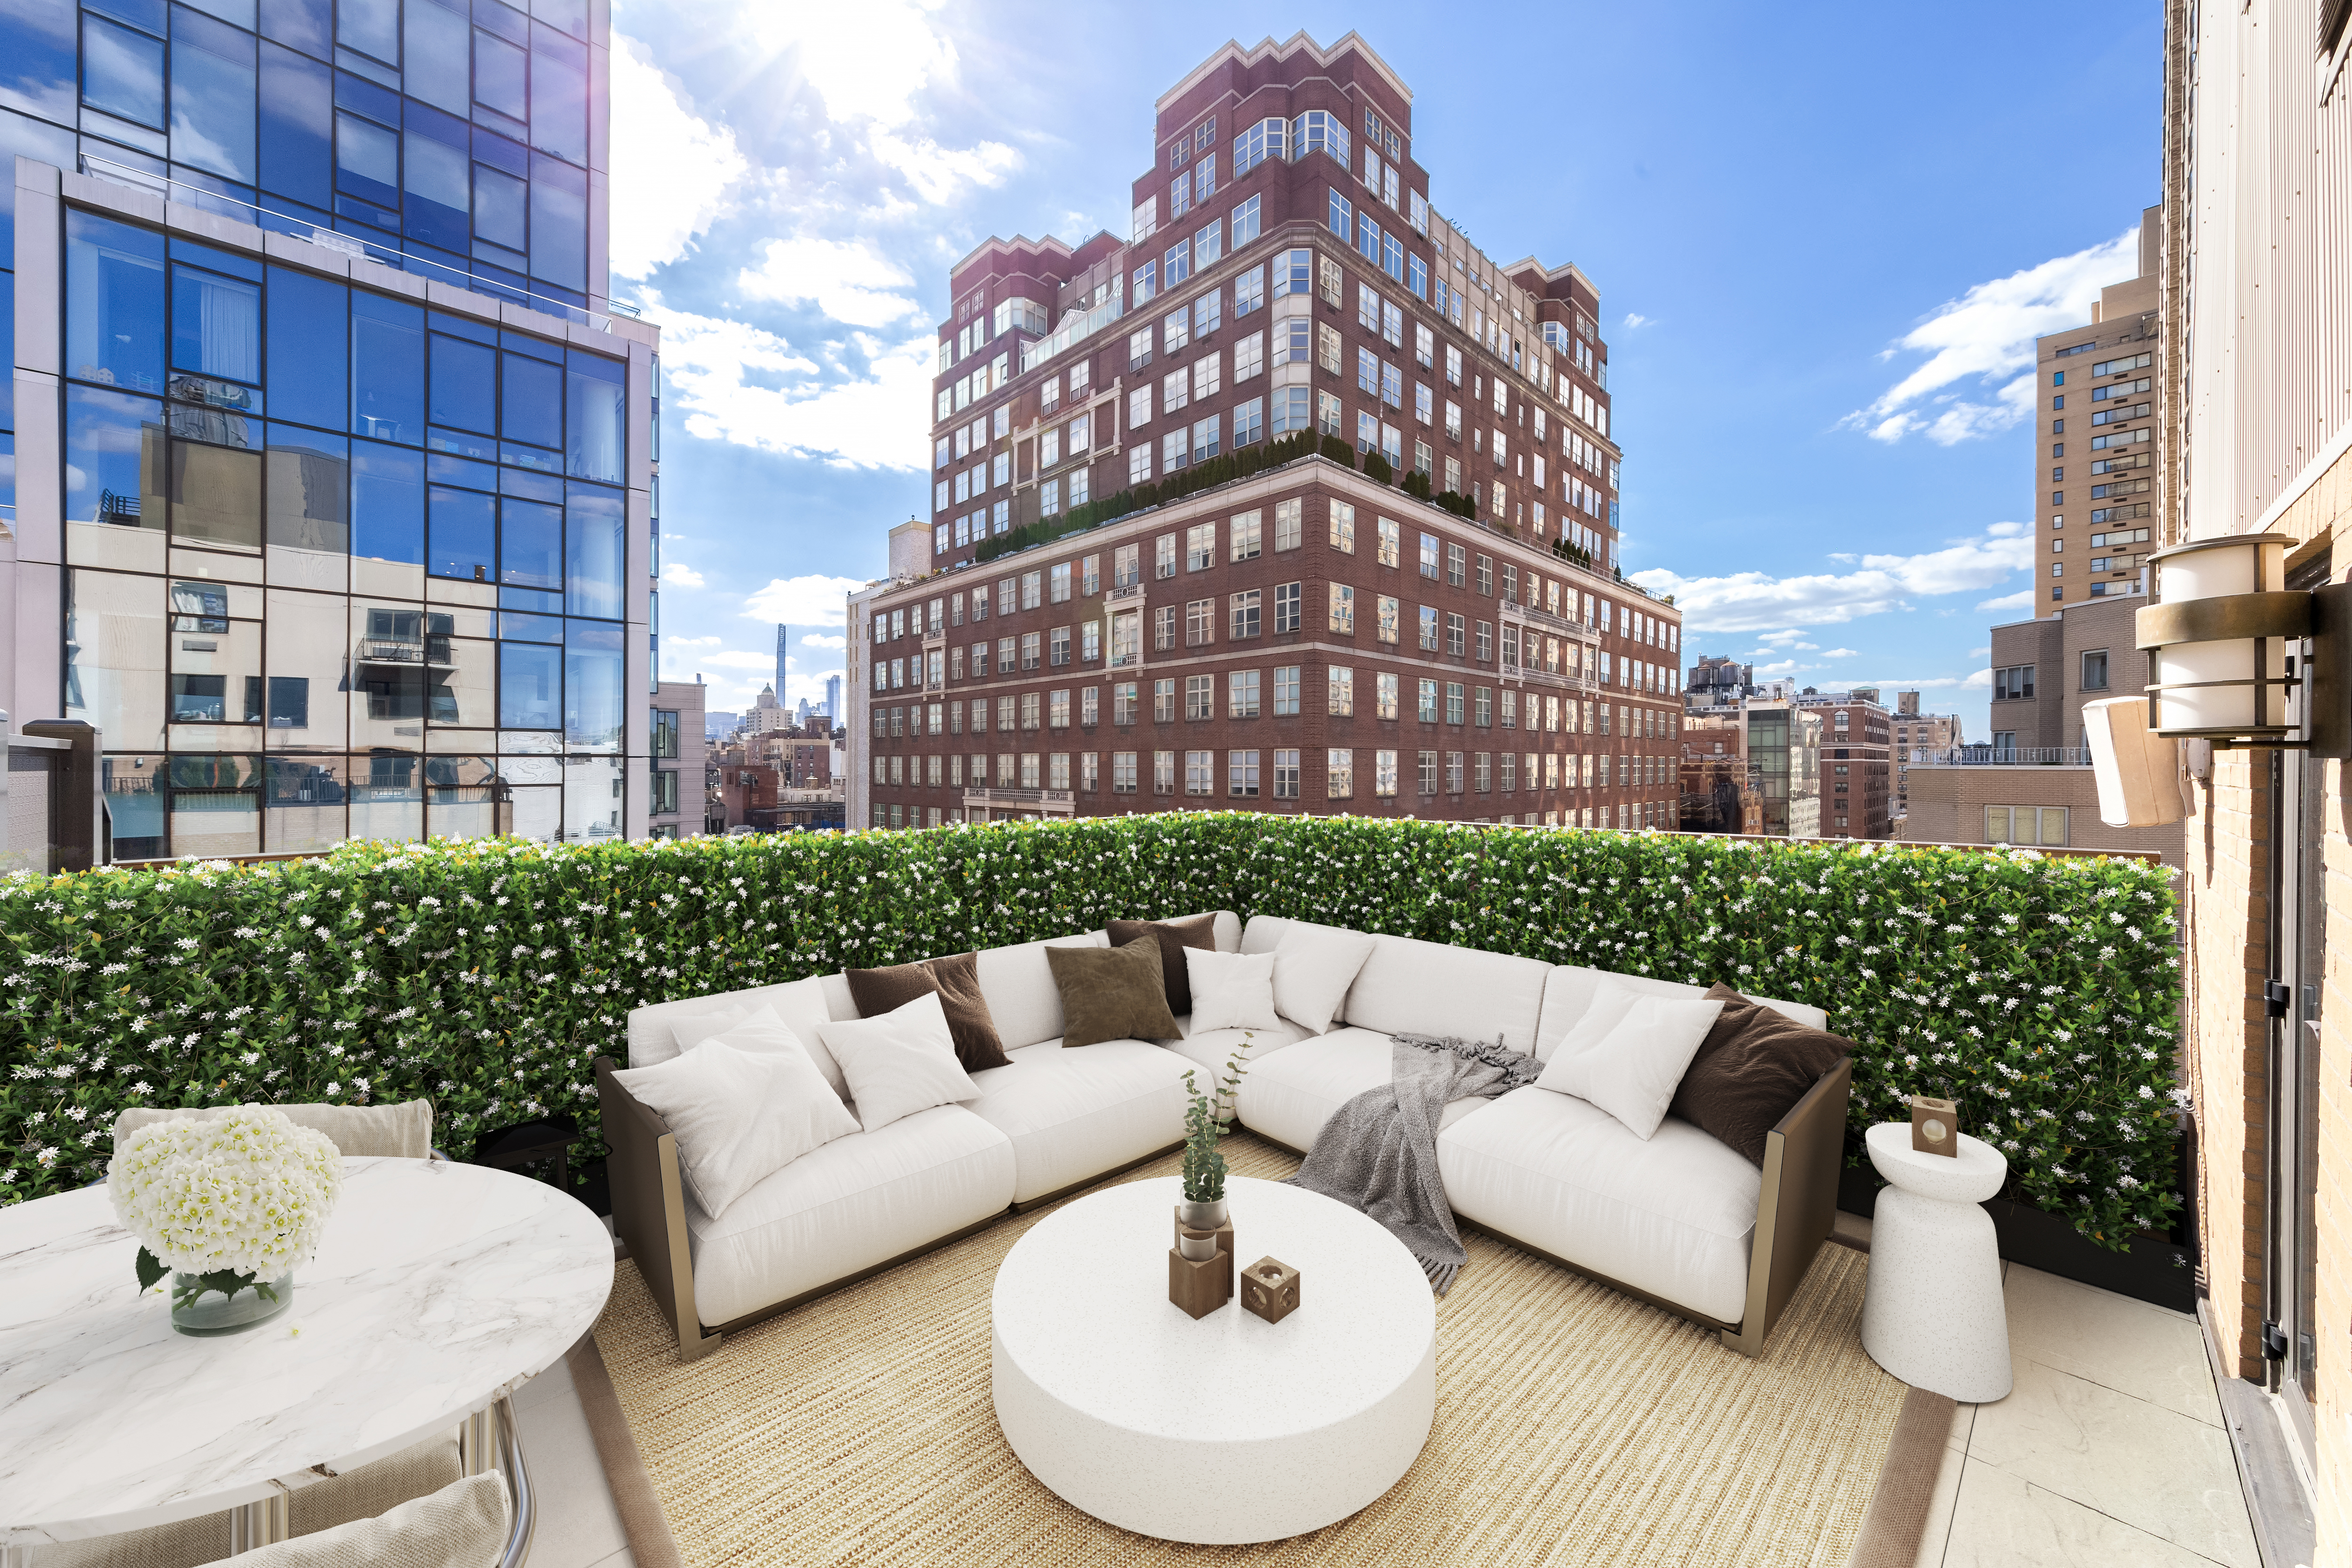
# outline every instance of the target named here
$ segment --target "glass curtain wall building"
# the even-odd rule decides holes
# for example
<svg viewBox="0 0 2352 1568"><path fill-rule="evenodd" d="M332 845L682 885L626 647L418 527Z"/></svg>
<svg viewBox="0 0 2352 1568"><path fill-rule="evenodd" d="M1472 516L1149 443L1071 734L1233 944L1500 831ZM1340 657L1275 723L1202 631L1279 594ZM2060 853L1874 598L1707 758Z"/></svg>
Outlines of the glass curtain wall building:
<svg viewBox="0 0 2352 1568"><path fill-rule="evenodd" d="M0 152L14 153L5 258L14 383L4 426L15 626L12 716L83 720L99 728L115 859L319 850L339 840L512 832L551 840L644 834L654 621L652 530L657 333L606 306L602 210L606 19L574 0L450 10L433 0L206 0L199 5L0 0Z"/></svg>

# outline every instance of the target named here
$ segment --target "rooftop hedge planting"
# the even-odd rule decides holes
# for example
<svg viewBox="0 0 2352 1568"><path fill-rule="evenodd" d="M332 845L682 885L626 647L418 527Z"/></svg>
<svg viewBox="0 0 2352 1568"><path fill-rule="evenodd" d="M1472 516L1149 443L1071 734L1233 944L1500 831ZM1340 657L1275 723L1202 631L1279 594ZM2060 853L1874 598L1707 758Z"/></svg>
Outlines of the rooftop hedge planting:
<svg viewBox="0 0 2352 1568"><path fill-rule="evenodd" d="M622 1052L625 1012L644 1004L1214 908L1293 917L1811 1002L1857 1046L1852 1126L1900 1118L1914 1092L1957 1099L1965 1126L2009 1153L2014 1192L2111 1247L2170 1224L2174 1196L2175 1047L2181 994L2170 871L2147 862L1997 852L1231 813L1186 813L929 830L549 846L516 840L352 843L316 860L13 877L1 882L0 1204L61 1191L102 1175L115 1113L127 1107L431 1098L442 1145L463 1156L478 1132L552 1111L574 1115L597 1150L592 1058Z"/></svg>

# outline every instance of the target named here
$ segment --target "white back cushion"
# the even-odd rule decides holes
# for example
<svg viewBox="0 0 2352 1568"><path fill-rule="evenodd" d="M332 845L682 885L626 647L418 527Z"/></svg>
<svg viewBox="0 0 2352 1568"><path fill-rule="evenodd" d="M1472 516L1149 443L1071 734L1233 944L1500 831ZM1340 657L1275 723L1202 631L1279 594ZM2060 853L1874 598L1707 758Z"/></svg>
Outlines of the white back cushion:
<svg viewBox="0 0 2352 1568"><path fill-rule="evenodd" d="M1586 1014L1603 979L1648 994L1672 999L1702 998L1708 987L1571 965L1552 966L1544 992L1534 1055L1547 1061L1560 1040ZM1753 1000L1810 1027L1827 1029L1827 1014L1817 1006L1750 994Z"/></svg>
<svg viewBox="0 0 2352 1568"><path fill-rule="evenodd" d="M1107 946L1107 933L1098 931L978 952L976 965L979 983L1002 1044L1007 1051L1060 1037L1066 1032L1060 994L1044 951L1050 946Z"/></svg>
<svg viewBox="0 0 2352 1568"><path fill-rule="evenodd" d="M1550 966L1538 960L1386 934L1374 935L1374 952L1359 973L1343 1008L1349 1024L1384 1032L1458 1037L1481 1043L1501 1042L1507 1050L1532 1052Z"/></svg>
<svg viewBox="0 0 2352 1568"><path fill-rule="evenodd" d="M800 1039L814 1065L837 1094L846 1098L846 1083L837 1064L821 1042L816 1026L835 1018L855 1018L857 1015L850 1000L845 977L838 974L643 1006L631 1011L626 1021L628 1057L631 1067L645 1067L673 1058L680 1052L672 1026L678 1018L724 1013L740 1005L754 1012L762 1005L773 1008L779 1019Z"/></svg>

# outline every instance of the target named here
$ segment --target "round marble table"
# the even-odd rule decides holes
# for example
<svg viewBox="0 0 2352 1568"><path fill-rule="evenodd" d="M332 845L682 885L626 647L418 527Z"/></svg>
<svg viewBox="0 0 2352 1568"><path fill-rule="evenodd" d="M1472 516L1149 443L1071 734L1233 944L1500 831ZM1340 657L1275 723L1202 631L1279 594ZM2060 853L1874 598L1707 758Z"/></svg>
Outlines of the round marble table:
<svg viewBox="0 0 2352 1568"><path fill-rule="evenodd" d="M1905 1383L1969 1404L2005 1398L2012 1381L1996 1229L1980 1203L1997 1194L2006 1176L2006 1160L1997 1148L1962 1133L1957 1157L1915 1151L1909 1121L1875 1124L1865 1132L1867 1152L1875 1168L1894 1185L1880 1191L1874 1207L1861 1336L1865 1350L1881 1367Z"/></svg>
<svg viewBox="0 0 2352 1568"><path fill-rule="evenodd" d="M1266 1181L1234 1177L1227 1187L1240 1267L1269 1255L1301 1271L1300 1306L1272 1325L1242 1309L1237 1297L1196 1321L1169 1300L1167 1255L1179 1177L1118 1184L1055 1210L1015 1243L997 1272L992 1303L992 1386L996 1413L1011 1447L1041 1483L1087 1513L1138 1533L1192 1543L1242 1543L1285 1538L1331 1524L1373 1501L1401 1479L1423 1448L1434 1414L1434 1306L1429 1281L1404 1246L1363 1214L1317 1194Z"/></svg>
<svg viewBox="0 0 2352 1568"><path fill-rule="evenodd" d="M442 1161L345 1158L343 1192L312 1262L296 1272L294 1302L283 1315L240 1335L191 1339L172 1330L166 1296L137 1289L134 1242L116 1221L105 1189L95 1187L0 1209L0 1548L85 1539L263 1502L400 1450L482 1412L562 1356L594 1322L613 1282L612 1240L590 1210L551 1186L508 1173Z"/></svg>

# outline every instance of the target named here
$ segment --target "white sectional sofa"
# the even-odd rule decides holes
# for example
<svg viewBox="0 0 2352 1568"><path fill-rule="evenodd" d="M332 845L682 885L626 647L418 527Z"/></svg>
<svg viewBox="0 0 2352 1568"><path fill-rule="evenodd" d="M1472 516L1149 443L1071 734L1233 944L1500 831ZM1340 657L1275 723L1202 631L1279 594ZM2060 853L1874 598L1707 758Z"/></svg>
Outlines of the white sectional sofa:
<svg viewBox="0 0 2352 1568"><path fill-rule="evenodd" d="M980 952L977 976L1010 1064L971 1074L982 1094L830 1142L767 1176L714 1221L700 1213L681 1180L675 1140L659 1116L630 1097L609 1058L596 1063L615 1226L691 1360L733 1331L1181 1145L1185 1070L1221 1068L1244 1032L1222 1029L1165 1042L1109 1041L1065 1051L1060 995L1043 950L1055 943L1105 945L1100 931ZM1447 1107L1438 1142L1440 1169L1457 1219L1723 1331L1727 1344L1755 1355L1832 1225L1851 1063L1841 1060L1771 1132L1763 1170L1692 1125L1669 1117L1648 1142L1586 1101L1535 1086ZM1250 1131L1302 1152L1342 1103L1389 1079L1392 1032L1459 1037L1541 1056L1583 1012L1601 978L1598 971L1381 934L1328 1031L1311 1037L1295 1025L1255 1032L1236 1111ZM677 1055L677 1020L733 1002L766 1003L806 1041L818 1023L857 1017L845 975L636 1008L626 1020L629 1067L645 1067ZM1213 931L1220 952L1271 952L1297 921L1218 913ZM1617 975L1641 989L1693 997L1704 988ZM1818 1028L1826 1018L1811 1006L1757 999ZM837 1068L811 1052L846 1099Z"/></svg>

